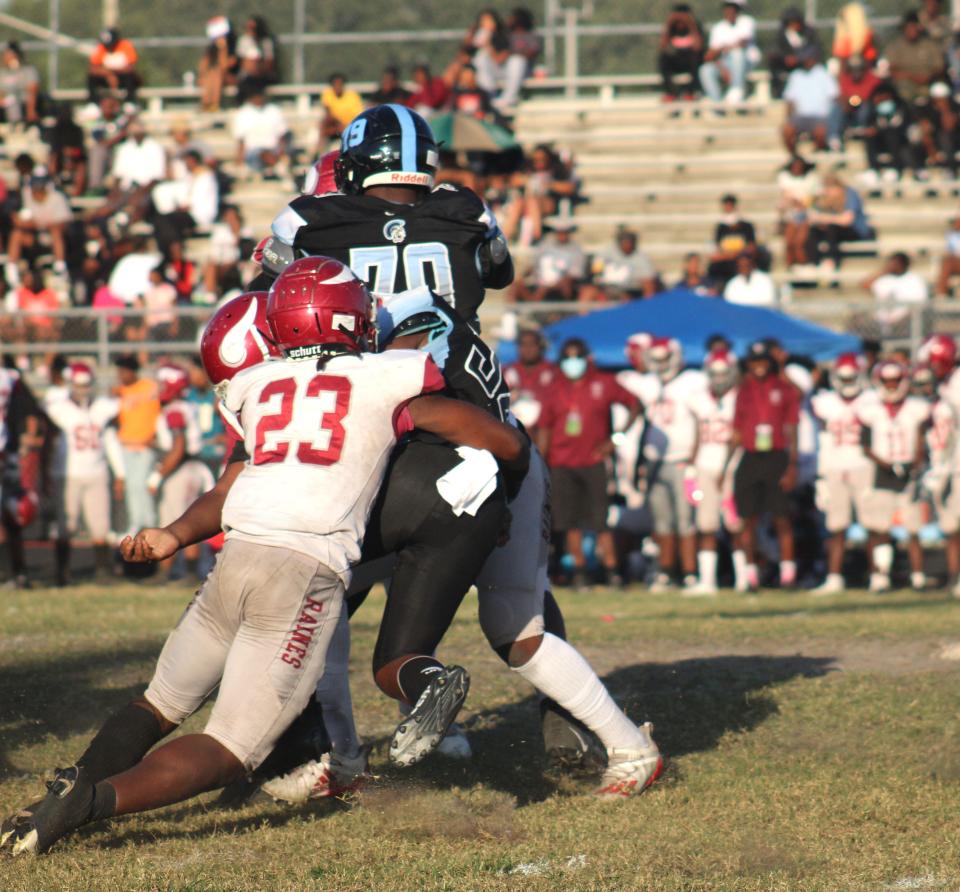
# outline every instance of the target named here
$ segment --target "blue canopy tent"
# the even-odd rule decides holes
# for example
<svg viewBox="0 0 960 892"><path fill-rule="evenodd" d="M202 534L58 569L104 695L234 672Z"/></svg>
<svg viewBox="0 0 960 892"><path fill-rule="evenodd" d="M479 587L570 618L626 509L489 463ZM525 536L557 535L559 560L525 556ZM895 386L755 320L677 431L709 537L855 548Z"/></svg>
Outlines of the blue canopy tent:
<svg viewBox="0 0 960 892"><path fill-rule="evenodd" d="M693 366L703 362L705 341L713 334L722 334L730 339L738 356L742 356L752 341L769 337L777 338L790 354L808 356L817 361L828 360L843 352L860 350L860 339L854 335L836 333L824 327L792 317L779 311L735 305L718 298L702 297L687 289L675 289L650 299L634 301L580 316L572 316L547 327L544 332L550 343L549 357L554 359L561 344L568 338L579 337L588 343L599 366L613 368L627 366L624 349L627 336L640 332L677 338L683 346L685 362ZM502 362L511 362L515 357L515 344L503 343L497 352Z"/></svg>

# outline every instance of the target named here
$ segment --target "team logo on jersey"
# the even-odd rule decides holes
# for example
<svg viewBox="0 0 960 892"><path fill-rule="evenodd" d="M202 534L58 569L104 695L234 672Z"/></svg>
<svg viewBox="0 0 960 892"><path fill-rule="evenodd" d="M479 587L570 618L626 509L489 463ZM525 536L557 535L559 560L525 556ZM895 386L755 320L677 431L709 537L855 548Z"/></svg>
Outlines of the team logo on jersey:
<svg viewBox="0 0 960 892"><path fill-rule="evenodd" d="M403 219L396 218L387 222L383 229L383 234L386 239L394 244L398 245L404 242L407 238L406 223Z"/></svg>

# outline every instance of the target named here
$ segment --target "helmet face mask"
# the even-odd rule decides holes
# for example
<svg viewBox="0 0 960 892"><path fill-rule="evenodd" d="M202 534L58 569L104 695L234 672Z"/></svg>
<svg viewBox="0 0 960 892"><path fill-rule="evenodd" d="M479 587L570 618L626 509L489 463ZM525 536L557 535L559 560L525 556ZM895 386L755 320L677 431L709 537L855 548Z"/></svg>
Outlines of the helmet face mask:
<svg viewBox="0 0 960 892"><path fill-rule="evenodd" d="M710 391L714 396L721 397L732 389L736 382L737 376L737 364L735 358L726 351L716 351L708 356L704 363L704 370L707 376Z"/></svg>
<svg viewBox="0 0 960 892"><path fill-rule="evenodd" d="M673 379L679 373L682 363L682 350L678 342L672 338L654 338L646 352L644 357L646 368L665 383Z"/></svg>
<svg viewBox="0 0 960 892"><path fill-rule="evenodd" d="M893 360L885 360L875 367L873 377L875 386L882 401L888 404L897 404L901 402L907 397L910 386L908 371L901 363Z"/></svg>
<svg viewBox="0 0 960 892"><path fill-rule="evenodd" d="M832 387L842 398L852 400L861 394L865 386L865 365L863 359L858 354L849 353L841 355L836 359L830 372L830 378Z"/></svg>
<svg viewBox="0 0 960 892"><path fill-rule="evenodd" d="M89 403L92 398L94 377L93 369L85 363L77 362L70 364L66 371L66 377L69 384L70 397L79 404Z"/></svg>
<svg viewBox="0 0 960 892"><path fill-rule="evenodd" d="M388 104L368 109L357 116L343 132L340 153L334 164L334 173L337 189L346 194L357 195L376 185L433 189L439 159L439 151L431 129L425 120L417 113L403 106Z"/></svg>

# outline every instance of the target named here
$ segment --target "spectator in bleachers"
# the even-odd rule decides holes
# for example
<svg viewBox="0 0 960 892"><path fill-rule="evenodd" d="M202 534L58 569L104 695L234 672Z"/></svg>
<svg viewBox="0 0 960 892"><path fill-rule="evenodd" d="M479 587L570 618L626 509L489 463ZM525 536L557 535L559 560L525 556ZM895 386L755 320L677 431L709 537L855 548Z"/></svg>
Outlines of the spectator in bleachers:
<svg viewBox="0 0 960 892"><path fill-rule="evenodd" d="M130 119L122 111L120 103L116 97L106 94L100 100L97 106L97 117L91 129L91 139L88 152L89 167L88 184L90 189L98 190L103 187L112 165L115 149L127 136L126 129Z"/></svg>
<svg viewBox="0 0 960 892"><path fill-rule="evenodd" d="M695 252L691 252L685 256L683 266L682 275L674 284L674 288L685 288L695 292L699 295L713 297L719 293L718 285L710 276L704 273L702 256Z"/></svg>
<svg viewBox="0 0 960 892"><path fill-rule="evenodd" d="M952 177L956 179L958 162L957 158L958 144L958 122L960 122L960 110L952 95L951 87L943 81L937 81L930 86L930 93L928 113L920 118L920 138L928 166L944 168Z"/></svg>
<svg viewBox="0 0 960 892"><path fill-rule="evenodd" d="M885 48L884 57L889 64L892 83L900 97L916 112L924 109L929 103L930 85L944 74L945 62L941 46L933 39L925 36L917 13L912 11L904 15L901 24L900 35Z"/></svg>
<svg viewBox="0 0 960 892"><path fill-rule="evenodd" d="M777 289L770 274L757 269L754 258L747 252L737 258L736 264L737 274L729 280L724 288L723 297L729 303L748 306L776 308L778 300Z"/></svg>
<svg viewBox="0 0 960 892"><path fill-rule="evenodd" d="M456 82L451 94L452 108L456 112L480 119L490 118L493 114L494 109L491 97L487 91L478 84L476 68L471 64L465 64L459 71Z"/></svg>
<svg viewBox="0 0 960 892"><path fill-rule="evenodd" d="M394 104L407 105L412 94L400 84L399 71L395 66L389 66L383 69L378 89L371 94L369 101L369 105Z"/></svg>
<svg viewBox="0 0 960 892"><path fill-rule="evenodd" d="M70 197L81 197L86 192L88 180L88 160L84 130L74 121L72 107L65 103L56 107L55 122L45 138L49 151L47 158L47 168Z"/></svg>
<svg viewBox="0 0 960 892"><path fill-rule="evenodd" d="M36 68L32 65L26 64L19 43L11 40L3 50L2 60L3 66L0 70L0 102L2 106L3 120L7 123L37 124L39 120L40 78Z"/></svg>
<svg viewBox="0 0 960 892"><path fill-rule="evenodd" d="M579 586L587 585L583 533L590 530L597 535L597 549L610 584L621 584L613 536L607 525L608 502L607 491L608 481L607 460L614 452L611 424L611 409L616 403L628 409L630 416L625 427L629 427L639 414L639 405L635 397L618 383L613 375L601 372L595 367L586 343L576 337L565 342L561 347L559 365L561 376L550 390L546 391L539 422L538 445L551 471L552 520L554 531L565 536L566 548L574 563L574 583Z"/></svg>
<svg viewBox="0 0 960 892"><path fill-rule="evenodd" d="M708 44L704 63L700 69L700 82L707 96L714 101L740 102L745 98L747 77L752 67L756 64L758 52L755 43L755 20L743 11L747 0L723 0L723 17L710 28Z"/></svg>
<svg viewBox="0 0 960 892"><path fill-rule="evenodd" d="M206 31L209 42L204 51L199 62L197 80L200 90L200 112L217 112L221 109L222 95L224 86L235 81L239 63L236 53L236 36L228 19L223 16L218 16L208 21Z"/></svg>
<svg viewBox="0 0 960 892"><path fill-rule="evenodd" d="M679 75L688 79L683 88L684 98L693 99L699 88L699 70L704 54L704 37L699 23L688 3L679 3L674 5L665 22L659 38L658 57L658 68L662 81L663 99L667 102L673 102L679 95L673 79Z"/></svg>
<svg viewBox="0 0 960 892"><path fill-rule="evenodd" d="M877 51L874 41L874 33L867 16L864 6L858 2L852 2L842 7L837 17L832 48L832 56L843 62L857 55L872 65L877 59Z"/></svg>
<svg viewBox="0 0 960 892"><path fill-rule="evenodd" d="M774 50L769 54L769 65L772 95L776 98L780 98L790 73L802 66L801 57L805 50L814 49L819 57L823 57L819 38L815 29L806 22L803 12L798 7L789 7L783 12Z"/></svg>
<svg viewBox="0 0 960 892"><path fill-rule="evenodd" d="M148 480L153 470L155 454L152 446L161 410L156 382L139 376L140 364L135 355L127 354L116 359L118 383L116 394L120 400L118 436L123 455L124 475L124 492L128 530L138 530L156 525L155 505L148 489Z"/></svg>
<svg viewBox="0 0 960 892"><path fill-rule="evenodd" d="M806 263L806 244L809 228L808 211L821 187L820 179L815 167L800 156L795 154L778 176L777 183L779 190L778 210L780 218L780 226L785 245L785 264L788 268Z"/></svg>
<svg viewBox="0 0 960 892"><path fill-rule="evenodd" d="M473 25L468 32L464 44L472 56L472 63L477 71L477 78L481 87L492 96L498 91L505 66L510 54L510 40L508 31L499 13L492 9L484 9L478 15Z"/></svg>
<svg viewBox="0 0 960 892"><path fill-rule="evenodd" d="M99 40L90 57L87 80L88 95L90 103L96 103L101 91L106 90L124 92L126 100L132 102L136 100L136 92L142 82L137 70L138 54L130 41L122 37L117 29L109 28L100 32Z"/></svg>
<svg viewBox="0 0 960 892"><path fill-rule="evenodd" d="M960 275L960 213L951 218L945 240L945 253L941 260L936 289L936 295L946 297L950 296L950 282L953 277Z"/></svg>
<svg viewBox="0 0 960 892"><path fill-rule="evenodd" d="M329 77L329 85L321 95L321 104L325 112L320 125L321 146L329 141L339 138L344 130L355 117L363 111L364 105L361 97L355 90L347 88L346 78L342 73L336 72Z"/></svg>
<svg viewBox="0 0 960 892"><path fill-rule="evenodd" d="M432 75L429 67L425 64L419 64L413 68L413 80L417 88L409 97L408 104L421 114L427 116L446 107L450 94L450 89L442 77Z"/></svg>
<svg viewBox="0 0 960 892"><path fill-rule="evenodd" d="M8 246L8 258L5 268L7 282L12 286L19 284L19 263L24 251L32 252L42 250L49 245L54 257L54 272L61 277L66 276L67 240L67 226L74 217L66 196L55 187L47 172L36 172L30 177L29 188L23 192L23 207L13 216L11 233Z"/></svg>
<svg viewBox="0 0 960 892"><path fill-rule="evenodd" d="M941 0L924 0L918 12L919 21L925 35L939 44L942 52L946 52L953 30L949 15L943 10Z"/></svg>
<svg viewBox="0 0 960 892"><path fill-rule="evenodd" d="M195 138L188 117L175 118L170 124L170 134L172 142L168 155L168 179L183 179L189 174L184 159L186 153L192 151L198 153L206 166L214 170L218 167L219 161L213 148L202 140Z"/></svg>
<svg viewBox="0 0 960 892"><path fill-rule="evenodd" d="M515 299L524 302L558 301L575 301L586 273L586 256L583 250L572 238L576 227L571 219L557 219L549 226L553 233L541 243L534 256L530 275L525 279L518 279L515 283Z"/></svg>
<svg viewBox="0 0 960 892"><path fill-rule="evenodd" d="M901 178L905 167L911 160L912 152L908 136L911 116L906 105L889 82L880 82L874 91L862 131L865 141L868 169L863 178L868 187L873 186L881 179L894 182Z"/></svg>
<svg viewBox="0 0 960 892"><path fill-rule="evenodd" d="M141 188L151 188L166 177L166 155L160 142L148 134L143 121L135 116L128 123L125 131L126 137L117 147L111 168L111 176L117 188L124 193L129 193Z"/></svg>
<svg viewBox="0 0 960 892"><path fill-rule="evenodd" d="M506 365L503 370L504 378L511 391L511 409L532 436L536 435L543 404L547 399L560 374L557 366L545 358L545 341L541 331L529 328L520 331L517 340L517 361Z"/></svg>
<svg viewBox="0 0 960 892"><path fill-rule="evenodd" d="M822 151L827 148L828 125L839 93L836 81L819 59L817 48L807 47L798 54L799 66L792 71L787 80L783 95L787 105L787 120L782 130L785 147L792 155L796 150L798 138L805 134L811 136L816 150Z"/></svg>
<svg viewBox="0 0 960 892"><path fill-rule="evenodd" d="M277 50L276 42L264 17L259 15L253 15L248 18L244 26L244 32L239 36L236 46L236 55L239 62L237 73L238 100L241 104L254 93L263 92L270 85L276 83L279 79L276 60Z"/></svg>
<svg viewBox="0 0 960 892"><path fill-rule="evenodd" d="M161 213L154 219L155 233L160 248L165 257L175 264L183 260L182 242L192 231L209 229L219 213L219 188L215 173L204 165L199 152L189 149L183 157L187 173L185 178L165 183L154 190L155 202L158 191L165 186L171 194L164 199L173 205L173 209Z"/></svg>
<svg viewBox="0 0 960 892"><path fill-rule="evenodd" d="M714 279L724 284L736 273L736 262L738 257L745 252L757 255L759 251L754 225L740 216L737 196L727 193L721 199L721 216L714 233L715 250L710 259L708 274Z"/></svg>
<svg viewBox="0 0 960 892"><path fill-rule="evenodd" d="M178 329L178 318L173 311L177 303L177 291L173 284L166 280L162 265L151 270L149 274L150 287L145 292L142 303L144 310L144 322L148 340L159 341L174 340Z"/></svg>
<svg viewBox="0 0 960 892"><path fill-rule="evenodd" d="M151 271L163 262L163 256L157 250L152 250L145 239L138 237L132 237L119 240L114 248L115 263L109 274L108 285L110 292L129 306L133 306L142 301L143 297L150 286L149 276Z"/></svg>
<svg viewBox="0 0 960 892"><path fill-rule="evenodd" d="M828 271L839 268L842 258L840 246L846 242L866 240L873 238L874 234L867 217L861 197L853 187L849 186L836 174L831 174L824 178L824 187L811 210L809 217L810 226L806 254L809 263L819 264L825 257Z"/></svg>
<svg viewBox="0 0 960 892"><path fill-rule="evenodd" d="M853 129L856 136L867 125L874 93L882 81L871 66L860 56L851 56L843 65L838 79L839 97L836 109L837 119L831 127L831 136L842 140L848 130Z"/></svg>
<svg viewBox="0 0 960 892"><path fill-rule="evenodd" d="M579 301L594 302L608 300L618 302L644 297L652 297L659 289L659 276L654 264L648 255L638 247L639 239L638 234L624 225L617 229L614 245L594 255L590 267L590 281L580 289Z"/></svg>
<svg viewBox="0 0 960 892"><path fill-rule="evenodd" d="M555 214L562 210L569 215L573 210L561 206L575 202L579 191L579 181L575 174L572 163L567 163L548 145L542 144L535 147L523 172L514 177L514 194L504 211L502 225L505 235L511 239L519 236L521 243L528 245L537 242L541 237L544 217Z"/></svg>
<svg viewBox="0 0 960 892"><path fill-rule="evenodd" d="M926 282L919 274L910 269L911 264L909 256L902 252L895 252L888 257L878 271L863 281L862 287L873 295L878 308L874 316L883 324L889 326L897 324L909 315L909 310L902 305L925 304L929 298L929 290Z"/></svg>
<svg viewBox="0 0 960 892"><path fill-rule="evenodd" d="M508 15L506 25L508 33L509 53L503 67L500 93L494 102L496 109L502 113L509 114L517 105L524 80L532 73L533 65L542 50L542 42L534 29L534 17L527 7L516 7Z"/></svg>
<svg viewBox="0 0 960 892"><path fill-rule="evenodd" d="M240 244L243 233L243 220L238 208L232 205L227 205L222 208L218 221L213 224L207 246L207 253L202 275L205 299L209 303L214 303L223 292L222 285L231 270L235 269L241 258Z"/></svg>
<svg viewBox="0 0 960 892"><path fill-rule="evenodd" d="M19 318L23 325L22 333L29 341L55 341L59 339L60 324L56 317L48 314L58 311L60 304L57 293L51 288L46 286L41 276L33 270L27 270L23 275L21 283L7 291L4 309L9 313L23 313Z"/></svg>
<svg viewBox="0 0 960 892"><path fill-rule="evenodd" d="M266 177L273 178L278 176L278 167L286 160L289 126L278 104L268 102L265 94L262 90L251 94L234 116L232 131L237 143L237 162Z"/></svg>

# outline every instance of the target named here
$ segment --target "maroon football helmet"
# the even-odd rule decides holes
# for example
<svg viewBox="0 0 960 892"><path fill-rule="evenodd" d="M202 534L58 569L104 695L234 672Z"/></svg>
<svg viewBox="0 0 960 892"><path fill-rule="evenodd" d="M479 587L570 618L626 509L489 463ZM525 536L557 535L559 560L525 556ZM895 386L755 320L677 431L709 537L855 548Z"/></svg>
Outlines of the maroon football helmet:
<svg viewBox="0 0 960 892"><path fill-rule="evenodd" d="M157 371L157 380L159 387L158 398L162 404L166 404L182 396L189 387L189 376L185 369L178 365L168 362L161 365Z"/></svg>
<svg viewBox="0 0 960 892"><path fill-rule="evenodd" d="M366 287L346 265L334 259L321 256L311 256L294 261L274 282L269 293L266 314L272 338L285 356L296 359L324 355L343 350L363 351L374 349L376 330L373 323L373 301Z"/></svg>
<svg viewBox="0 0 960 892"><path fill-rule="evenodd" d="M953 370L956 364L957 354L956 344L953 338L944 334L933 334L926 339L917 351L917 359L920 363L928 365L933 371L939 381L945 380Z"/></svg>
<svg viewBox="0 0 960 892"><path fill-rule="evenodd" d="M306 195L318 196L338 192L335 176L335 163L340 154L339 150L333 150L323 155L306 173L302 193Z"/></svg>
<svg viewBox="0 0 960 892"><path fill-rule="evenodd" d="M200 357L207 375L214 386L230 380L240 371L271 358L278 358L282 355L270 338L266 315L268 293L264 291L243 293L221 306L207 324L200 341Z"/></svg>

